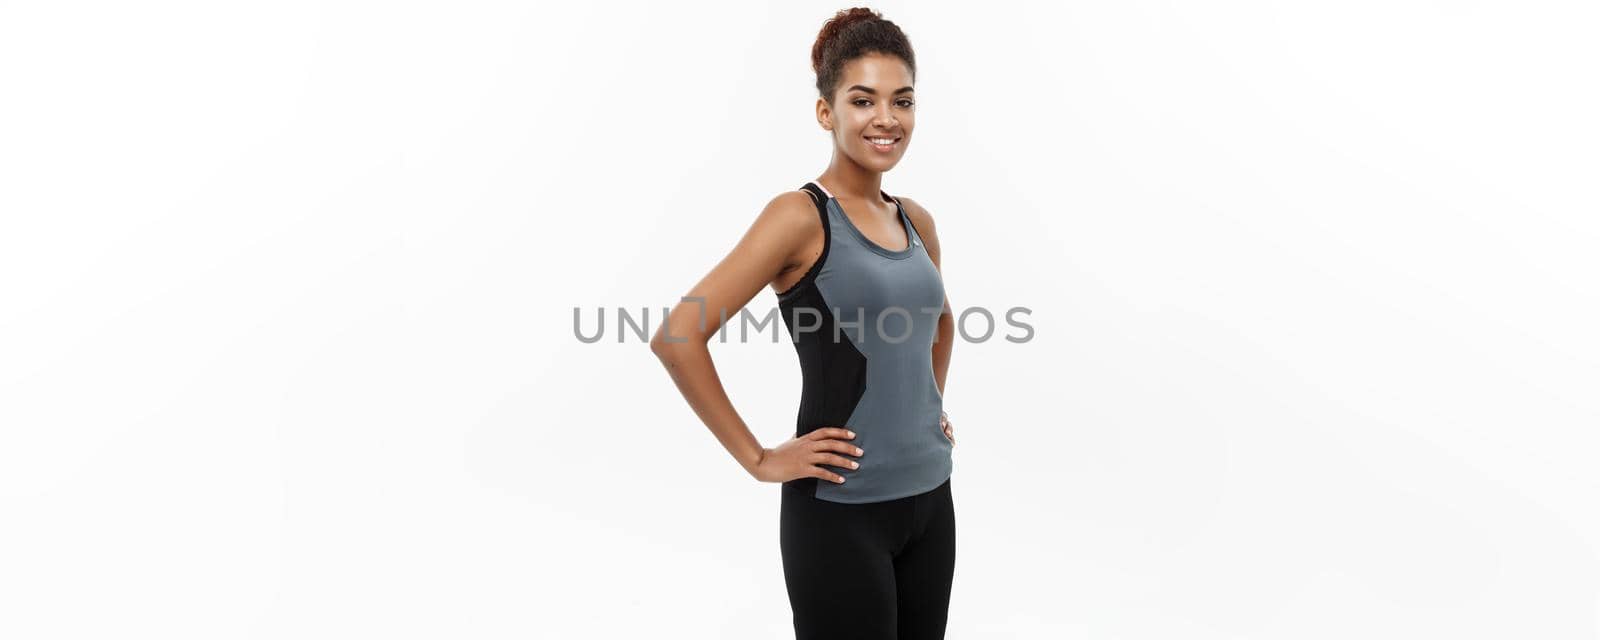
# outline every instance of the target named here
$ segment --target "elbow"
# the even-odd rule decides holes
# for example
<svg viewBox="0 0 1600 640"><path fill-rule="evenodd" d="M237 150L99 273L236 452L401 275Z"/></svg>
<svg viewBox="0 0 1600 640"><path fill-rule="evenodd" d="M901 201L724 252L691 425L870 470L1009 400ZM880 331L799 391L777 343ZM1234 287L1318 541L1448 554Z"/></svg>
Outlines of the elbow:
<svg viewBox="0 0 1600 640"><path fill-rule="evenodd" d="M659 359L665 362L672 358L680 348L688 343L687 338L669 336L664 329L655 334L649 343L651 352Z"/></svg>
<svg viewBox="0 0 1600 640"><path fill-rule="evenodd" d="M670 350L671 346L664 338L664 333L658 332L649 342L649 346L652 353L659 359L665 360Z"/></svg>
<svg viewBox="0 0 1600 640"><path fill-rule="evenodd" d="M680 326L684 323L671 323L663 322L656 330L650 341L650 349L663 363L682 358L686 348L704 347L710 336L696 333L692 326Z"/></svg>

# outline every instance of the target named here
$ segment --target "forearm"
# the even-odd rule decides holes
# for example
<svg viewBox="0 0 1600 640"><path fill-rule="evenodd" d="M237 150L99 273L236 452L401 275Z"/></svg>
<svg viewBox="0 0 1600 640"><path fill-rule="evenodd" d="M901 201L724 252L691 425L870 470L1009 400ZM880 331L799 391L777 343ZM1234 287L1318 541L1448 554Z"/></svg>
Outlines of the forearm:
<svg viewBox="0 0 1600 640"><path fill-rule="evenodd" d="M736 411L722 384L706 344L691 341L687 342L651 346L654 352L673 380L678 389L695 413L721 444L748 473L753 471L763 456L763 447Z"/></svg>

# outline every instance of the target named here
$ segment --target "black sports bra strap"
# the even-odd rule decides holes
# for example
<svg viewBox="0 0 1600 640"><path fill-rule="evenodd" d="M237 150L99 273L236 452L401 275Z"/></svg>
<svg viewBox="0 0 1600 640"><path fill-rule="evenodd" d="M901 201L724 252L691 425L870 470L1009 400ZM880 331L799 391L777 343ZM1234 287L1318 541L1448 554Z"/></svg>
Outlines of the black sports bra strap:
<svg viewBox="0 0 1600 640"><path fill-rule="evenodd" d="M819 186L811 182L804 183L799 190L805 191L812 196L813 200L826 200L827 197Z"/></svg>
<svg viewBox="0 0 1600 640"><path fill-rule="evenodd" d="M808 182L800 188L811 196L825 226L827 221L827 216L826 203L829 198L819 186L812 182Z"/></svg>

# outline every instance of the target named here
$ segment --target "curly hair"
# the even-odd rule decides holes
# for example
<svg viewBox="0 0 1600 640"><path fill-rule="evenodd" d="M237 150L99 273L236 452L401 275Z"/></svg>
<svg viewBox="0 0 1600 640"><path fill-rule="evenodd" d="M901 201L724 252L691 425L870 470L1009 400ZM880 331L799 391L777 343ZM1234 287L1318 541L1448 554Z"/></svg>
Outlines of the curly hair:
<svg viewBox="0 0 1600 640"><path fill-rule="evenodd" d="M819 33L812 50L812 65L816 75L816 86L821 96L831 103L845 66L848 62L874 52L897 56L902 59L910 71L914 82L916 74L915 56L910 41L900 28L893 22L882 18L881 13L867 8L858 7L837 12L835 16L826 21Z"/></svg>

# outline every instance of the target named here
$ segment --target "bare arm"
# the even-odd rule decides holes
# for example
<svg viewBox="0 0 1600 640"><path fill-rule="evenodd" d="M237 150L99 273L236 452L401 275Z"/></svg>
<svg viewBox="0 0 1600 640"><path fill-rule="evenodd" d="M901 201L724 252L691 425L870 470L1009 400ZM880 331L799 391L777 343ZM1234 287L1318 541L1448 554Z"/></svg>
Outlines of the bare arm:
<svg viewBox="0 0 1600 640"><path fill-rule="evenodd" d="M795 191L776 196L766 206L733 249L684 296L692 299L680 301L671 311L651 341L651 348L698 417L745 470L754 475L766 452L735 409L722 384L706 344L726 320L737 318L741 309L770 282L785 270L811 233L821 233L813 202L806 193Z"/></svg>

